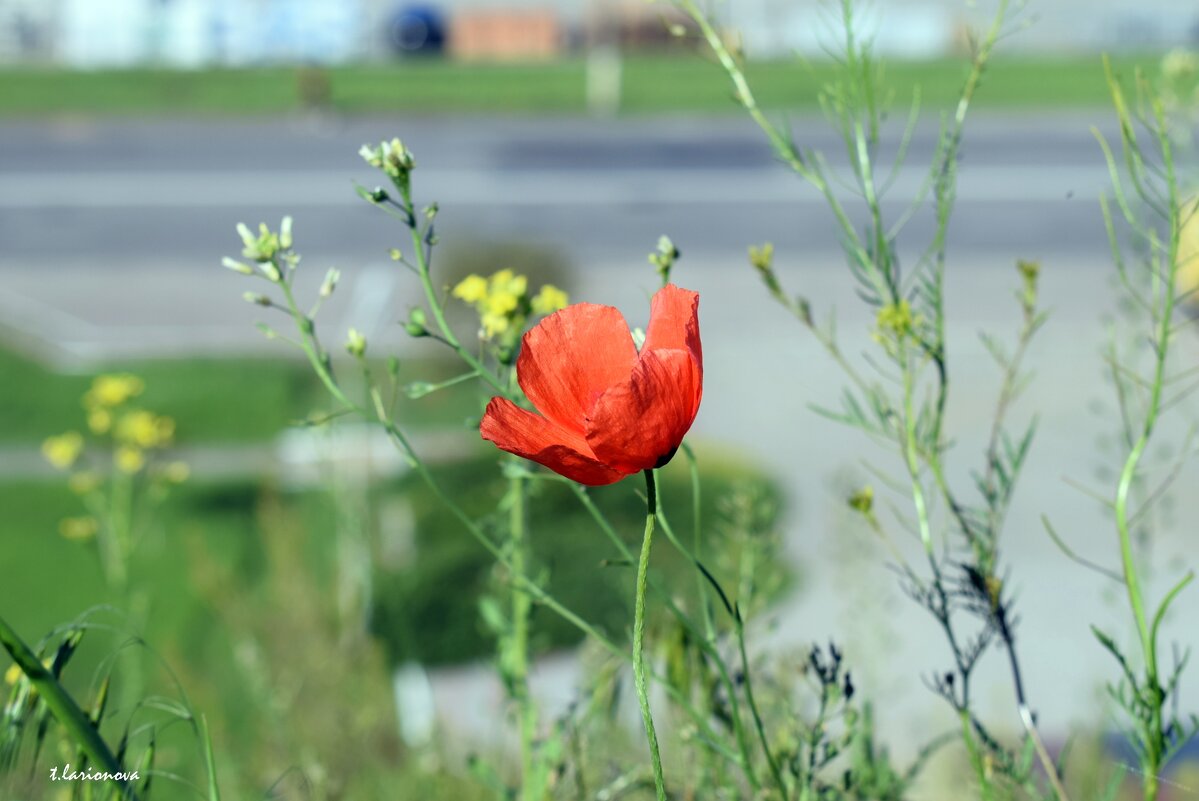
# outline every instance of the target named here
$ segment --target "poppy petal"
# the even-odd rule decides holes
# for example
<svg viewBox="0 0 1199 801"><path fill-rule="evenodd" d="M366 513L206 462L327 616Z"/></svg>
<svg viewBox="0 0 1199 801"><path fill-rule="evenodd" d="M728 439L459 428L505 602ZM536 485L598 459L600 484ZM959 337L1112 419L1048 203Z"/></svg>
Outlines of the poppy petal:
<svg viewBox="0 0 1199 801"><path fill-rule="evenodd" d="M651 301L651 312L642 353L659 349L684 349L690 351L697 366L702 372L702 352L699 333L698 312L699 296L696 292L684 289L672 284L667 284L654 295Z"/></svg>
<svg viewBox="0 0 1199 801"><path fill-rule="evenodd" d="M598 459L618 470L631 473L659 466L677 449L695 418L702 389L702 373L689 351L680 349L658 349L643 353L628 380L609 389L596 403L588 422L587 442Z"/></svg>
<svg viewBox="0 0 1199 801"><path fill-rule="evenodd" d="M493 398L488 405L480 425L481 436L501 449L538 463L570 479L586 485L596 486L614 483L628 475L604 464L595 458L585 440L579 435L555 425L552 421L521 408L505 398Z"/></svg>
<svg viewBox="0 0 1199 801"><path fill-rule="evenodd" d="M547 317L525 335L517 364L518 381L533 406L550 420L582 437L584 421L596 399L611 386L627 380L637 360L637 351L624 316L614 307L583 303L571 306Z"/></svg>

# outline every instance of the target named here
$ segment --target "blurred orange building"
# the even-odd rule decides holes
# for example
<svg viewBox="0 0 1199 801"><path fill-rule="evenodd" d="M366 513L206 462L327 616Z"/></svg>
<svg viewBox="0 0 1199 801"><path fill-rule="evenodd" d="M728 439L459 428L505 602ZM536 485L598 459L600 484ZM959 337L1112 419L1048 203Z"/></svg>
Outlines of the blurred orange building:
<svg viewBox="0 0 1199 801"><path fill-rule="evenodd" d="M456 9L450 19L448 42L449 54L456 59L466 61L524 61L553 59L561 54L565 44L565 30L556 12L546 8L515 7L507 9Z"/></svg>

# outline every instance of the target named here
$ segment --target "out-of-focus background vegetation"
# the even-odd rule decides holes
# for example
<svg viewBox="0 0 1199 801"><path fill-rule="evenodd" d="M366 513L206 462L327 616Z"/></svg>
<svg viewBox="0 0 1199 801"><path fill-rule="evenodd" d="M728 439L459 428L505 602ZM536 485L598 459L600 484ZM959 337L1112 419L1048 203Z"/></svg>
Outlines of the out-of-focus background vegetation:
<svg viewBox="0 0 1199 801"><path fill-rule="evenodd" d="M488 558L386 452L387 445L350 427L345 441L312 424L330 410L322 386L283 341L262 342L218 260L238 249L232 226L296 210L299 246L311 246L315 282L329 262L342 266L351 300L331 309L330 337L343 337L346 323L374 326L372 356L394 348L410 381L452 378L434 344L399 344L412 295L387 283L355 286L352 274L376 275L398 233L335 194L360 172L350 140L415 134L418 165L432 164L427 196L438 197L437 175L465 211L447 205L446 255L436 268L447 287L463 275L509 267L555 281L576 299L618 303L642 326L644 289L655 280L644 258L661 232L671 234L686 254L676 280L702 290L710 386L695 437L703 466L703 530L714 543L748 514L757 530L783 536L791 562L772 566L774 598L791 598L862 556L808 549L845 527L840 504L814 500L859 466L803 407L818 395L778 351L783 342L741 263L747 243L791 237L795 270L832 298L836 243L799 198L772 184L770 151L737 122L727 78L669 5L618 2L217 0L0 0L0 611L31 641L91 608L123 601L105 583L93 545L61 535L61 519L82 514L79 498L38 452L44 438L87 427L82 399L97 374L134 373L146 383L138 404L175 420L175 436L164 458L188 463L190 476L155 509L130 578L144 594L141 636L170 665L213 727L230 798L255 797L298 770L331 798L392 798L400 774L408 797L472 798L460 756L404 740L395 694L423 687L438 720L492 748L498 731L453 695L456 681L487 683L494 640L485 609L497 582ZM963 192L962 281L954 291L991 322L997 263L1047 255L1048 295L1082 300L1064 310L1069 321L1098 319L1101 279L1069 268L1100 263L1106 246L1093 200L1105 168L1078 156L1109 97L1097 53L1110 50L1115 71L1159 73L1163 55L1199 44L1199 11L1185 3L1043 0L1016 20L978 95L980 145L966 160L983 166L980 188ZM738 1L717 12L763 105L813 130L823 88L837 73L834 17L822 2ZM914 141L917 157L935 136L936 115L954 107L966 67L970 29L990 12L947 0L876 2L862 22L888 64L883 82L901 122L915 93L933 121ZM558 485L546 485L533 503L534 552L559 597L618 638L629 624L628 565L614 564L588 517ZM493 509L504 491L495 453L473 431L486 394L465 385L429 398L401 401L399 418L416 432L446 484L473 515ZM642 503L632 485L594 493L623 536L638 536ZM690 530L689 473L677 463L666 469L663 495L676 529ZM577 632L539 610L536 652L552 656L578 644ZM92 642L66 676L81 690L113 644ZM1086 336L1062 335L1053 359L1090 358ZM1055 708L1068 718L1084 714L1089 690ZM793 615L773 627L817 640ZM1049 657L1033 660L1033 683L1055 672ZM1092 431L1080 429L1080 464L1089 465ZM1047 412L1078 424L1077 402ZM529 164L545 182L522 188ZM450 769L434 784L428 777L443 758ZM682 567L663 557L658 567L669 577Z"/></svg>

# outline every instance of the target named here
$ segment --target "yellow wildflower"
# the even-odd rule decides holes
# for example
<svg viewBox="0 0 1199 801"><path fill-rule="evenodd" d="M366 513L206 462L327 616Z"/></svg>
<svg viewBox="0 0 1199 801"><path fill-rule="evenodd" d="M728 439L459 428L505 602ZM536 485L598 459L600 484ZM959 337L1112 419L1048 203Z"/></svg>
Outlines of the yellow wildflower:
<svg viewBox="0 0 1199 801"><path fill-rule="evenodd" d="M469 304L475 304L485 299L488 293L488 281L477 274L471 274L458 283L452 291L452 295Z"/></svg>
<svg viewBox="0 0 1199 801"><path fill-rule="evenodd" d="M62 519L59 524L59 533L66 539L74 541L86 541L92 539L98 531L99 527L98 521L94 517L88 516L81 517L70 517Z"/></svg>
<svg viewBox="0 0 1199 801"><path fill-rule="evenodd" d="M94 471L81 471L71 476L68 482L69 488L75 493L79 495L85 495L95 490L100 485L100 478Z"/></svg>
<svg viewBox="0 0 1199 801"><path fill-rule="evenodd" d="M523 326L523 319L528 310L526 295L528 283L528 277L514 273L511 269L502 269L485 279L477 274L468 275L451 290L454 296L474 306L479 315L484 336L492 338L512 330L514 323Z"/></svg>
<svg viewBox="0 0 1199 801"><path fill-rule="evenodd" d="M144 455L142 451L134 446L124 445L114 451L114 465L120 471L127 474L134 474L141 470L145 463Z"/></svg>
<svg viewBox="0 0 1199 801"><path fill-rule="evenodd" d="M87 422L89 429L95 434L99 435L108 432L112 424L112 415L107 409L98 407L93 409L88 413Z"/></svg>
<svg viewBox="0 0 1199 801"><path fill-rule="evenodd" d="M527 290L527 277L515 274L509 269L504 269L493 274L488 280L488 293L481 305L481 311L483 315L503 315L510 318L519 308Z"/></svg>
<svg viewBox="0 0 1199 801"><path fill-rule="evenodd" d="M74 431L70 431L61 435L49 437L43 442L41 450L45 458L55 467L61 470L68 469L76 462L83 450L84 442L82 435Z"/></svg>
<svg viewBox="0 0 1199 801"><path fill-rule="evenodd" d="M521 298L527 290L527 276L515 274L511 269L503 269L493 274L488 281L490 294L511 294Z"/></svg>
<svg viewBox="0 0 1199 801"><path fill-rule="evenodd" d="M565 308L569 303L568 295L563 291L552 285L548 284L542 286L538 293L531 301L531 307L533 312L540 315L547 315Z"/></svg>
<svg viewBox="0 0 1199 801"><path fill-rule="evenodd" d="M95 378L89 391L85 396L85 404L91 407L97 406L108 407L117 406L141 394L144 389L144 382L136 376L129 374L105 374Z"/></svg>
<svg viewBox="0 0 1199 801"><path fill-rule="evenodd" d="M119 441L132 445L147 447L153 444L156 438L156 430L154 415L148 411L140 410L135 410L122 415L117 424L114 434Z"/></svg>
<svg viewBox="0 0 1199 801"><path fill-rule="evenodd" d="M520 296L514 293L504 290L491 292L483 303L483 314L508 316L518 308Z"/></svg>
<svg viewBox="0 0 1199 801"><path fill-rule="evenodd" d="M144 449L159 447L169 444L174 432L174 422L170 417L160 416L144 410L134 410L123 415L117 423L115 437L122 443Z"/></svg>
<svg viewBox="0 0 1199 801"><path fill-rule="evenodd" d="M20 669L15 663L10 666L4 675L4 679L5 683L11 686L16 684L24 673Z"/></svg>
<svg viewBox="0 0 1199 801"><path fill-rule="evenodd" d="M509 317L505 314L488 313L483 314L481 318L481 322L485 335L490 338L506 332L510 328L511 322Z"/></svg>
<svg viewBox="0 0 1199 801"><path fill-rule="evenodd" d="M913 313L908 300L902 300L895 304L888 304L880 308L877 315L877 326L880 332L889 333L898 338L903 338L910 334L923 323L923 316Z"/></svg>
<svg viewBox="0 0 1199 801"><path fill-rule="evenodd" d="M169 463L164 470L163 474L169 483L180 484L186 481L190 476L190 469L186 462L179 461Z"/></svg>
<svg viewBox="0 0 1199 801"><path fill-rule="evenodd" d="M866 485L852 495L848 498L848 503L851 508L860 513L869 517L873 514L874 496L874 491L872 485Z"/></svg>

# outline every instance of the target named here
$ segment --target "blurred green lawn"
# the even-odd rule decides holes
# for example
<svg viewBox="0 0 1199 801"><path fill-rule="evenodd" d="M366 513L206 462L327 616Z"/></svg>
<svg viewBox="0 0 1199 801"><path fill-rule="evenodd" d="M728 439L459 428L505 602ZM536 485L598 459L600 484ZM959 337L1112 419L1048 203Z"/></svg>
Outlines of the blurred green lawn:
<svg viewBox="0 0 1199 801"><path fill-rule="evenodd" d="M40 68L0 69L0 116L49 115L64 113L109 114L272 114L301 109L307 96L327 95L327 103L340 112L418 111L423 112L575 113L585 111L585 62L576 59L537 65L489 64L475 65L433 60L414 60L396 64L337 67L322 72L289 68L217 69L186 72L150 69L79 72ZM982 107L1074 108L1107 105L1108 95L1099 56L1075 56L996 58L988 70L976 103ZM622 112L637 114L661 112L735 112L728 80L718 65L695 54L669 57L627 57L623 63ZM752 61L746 70L760 102L765 107L806 110L818 107L820 89L836 74L833 62ZM969 65L964 58L888 63L883 82L901 108L906 106L918 85L924 102L939 108L954 104ZM1155 71L1158 55L1116 57L1112 65L1118 73L1128 73L1139 66Z"/></svg>
<svg viewBox="0 0 1199 801"><path fill-rule="evenodd" d="M20 354L0 347L0 386L19 388L19 391L0 392L0 447L37 445L47 436L84 427L84 416L81 398L96 373L127 372L141 376L147 386L137 405L172 417L177 421L176 440L178 444L264 442L329 406L326 393L305 363L291 358L168 359L108 364L82 373L60 373ZM397 407L400 419L420 426L460 424L474 411L472 393L447 391L430 398L411 400L401 396ZM405 369L430 381L446 380L454 374L452 365L431 359L406 364Z"/></svg>
<svg viewBox="0 0 1199 801"><path fill-rule="evenodd" d="M200 478L176 488L148 526L131 574L152 602L146 633L149 641L183 650L187 659L204 660L204 653L185 653L193 644L215 642L223 636L203 587L211 593L215 576L240 588L258 587L268 571L259 526L285 520L282 536L302 551L307 576L289 575L286 580L333 597L338 549L337 530L354 499L327 488L288 490L269 480L212 481ZM412 515L411 554L404 561L378 564L371 583L375 590L373 626L393 664L412 659L427 664L457 663L486 657L494 642L479 620L479 598L497 591L491 558L423 484L412 476L378 482L369 493L370 511L359 511L361 525L373 528L387 499L406 498ZM66 540L58 534L59 519L84 512L80 502L61 481L21 480L0 483L0 508L6 510L0 609L31 641L100 604L118 602L104 585L94 544ZM534 487L530 525L535 562L553 578L550 588L560 600L618 639L631 612L626 592L631 570L564 484L550 481ZM703 474L701 517L711 549L730 520L721 510L734 493L752 492L763 505L765 526L773 526L779 497L777 488L750 467L735 461L714 458ZM489 450L477 458L433 468L444 488L489 530L503 523L495 510L507 487ZM594 490L593 499L634 552L645 512L637 481ZM663 472L662 501L675 529L689 542L693 526L689 471L681 458ZM567 646L581 639L580 631L552 614L538 610L539 648ZM690 567L665 544L655 558L655 566L677 576L675 586L692 587ZM760 579L771 577L776 592L786 585L778 566L765 566ZM714 561L709 566L732 589L735 573Z"/></svg>
<svg viewBox="0 0 1199 801"><path fill-rule="evenodd" d="M175 491L150 529L155 543L141 567L155 608L151 631L181 642L203 642L218 634L211 620L204 622L203 599L196 595L195 559L197 546L250 586L261 572L264 555L259 536L263 509L277 507L285 511L295 542L317 542L311 557L312 570L325 577L335 558L334 532L346 501L335 488L284 491L273 478L221 480L199 474ZM478 598L491 587L491 559L423 485L410 478L375 482L371 489L372 509L402 495L412 507L413 547L421 566L394 567L375 576L378 605L374 617L390 658L440 663L479 658L489 647L478 623ZM176 418L178 443L193 447L254 442L269 449L278 433L329 408L327 394L304 363L292 359L165 360L111 365L93 372L133 372L146 382L136 405ZM107 599L93 547L65 540L57 533L60 519L85 513L81 502L67 489L66 478L11 478L0 482L0 508L6 512L0 571L0 608L34 638ZM599 566L614 553L586 513L561 483L539 486L532 514L537 557L552 572L563 599L590 611L617 634L627 617L623 569ZM0 393L0 447L33 451L46 436L85 428L81 397L92 381L92 374L64 374L0 347L0 384L20 391ZM499 455L462 424L480 413L484 397L476 385L461 384L420 399L400 398L397 417L409 430L460 430L464 443L475 442L478 458L436 466L448 493L487 524L507 486L497 468ZM722 454L704 464L704 519L709 527L718 517L716 503L747 478L764 493L767 504L777 502L777 491L751 466ZM595 491L595 499L623 535L638 537L644 512L635 481ZM663 498L677 509L672 515L679 532L691 536L689 473L681 458L665 472ZM454 372L451 364L429 360L406 362L400 374L439 382ZM579 633L554 618L541 623L550 644L574 643ZM362 524L373 527L376 513L367 511ZM466 588L466 592L447 593L447 587ZM429 629L430 621L453 621Z"/></svg>

